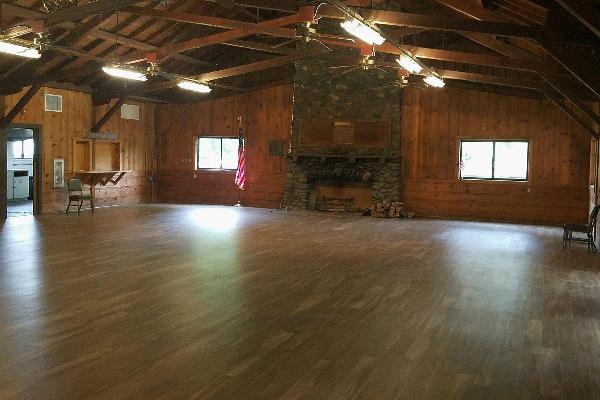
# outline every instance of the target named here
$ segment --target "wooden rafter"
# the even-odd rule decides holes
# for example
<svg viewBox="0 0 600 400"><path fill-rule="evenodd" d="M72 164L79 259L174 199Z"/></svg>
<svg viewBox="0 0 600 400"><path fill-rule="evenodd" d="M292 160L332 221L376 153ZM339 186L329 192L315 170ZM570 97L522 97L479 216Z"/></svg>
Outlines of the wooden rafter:
<svg viewBox="0 0 600 400"><path fill-rule="evenodd" d="M113 11L130 6L136 3L140 2L140 0L96 0L98 1L83 4L75 7L72 7L47 14L43 17L45 24L48 27L63 24L61 23L76 21L86 17L104 12Z"/></svg>
<svg viewBox="0 0 600 400"><path fill-rule="evenodd" d="M567 11L580 22L592 31L596 35L600 38L600 15L589 0L577 1L553 0Z"/></svg>
<svg viewBox="0 0 600 400"><path fill-rule="evenodd" d="M121 97L113 104L105 114L101 117L99 121L95 123L91 130L93 132L99 132L99 131L110 119L120 108L124 103L125 99L124 97Z"/></svg>
<svg viewBox="0 0 600 400"><path fill-rule="evenodd" d="M116 34L102 30L98 30L88 35L93 37L105 40L111 40L117 43L133 49L136 49L151 52L156 51L159 47L122 35ZM192 57L181 54L177 54L172 57L178 61L182 61L190 64L214 67L213 63L204 60L200 60Z"/></svg>
<svg viewBox="0 0 600 400"><path fill-rule="evenodd" d="M437 15L427 15L381 10L376 10L355 8L364 18L377 24L384 25L409 27L436 30L460 32L473 32L506 37L513 37L536 38L541 33L540 28L517 24L498 22L479 21L471 19L460 19ZM319 16L330 18L344 19L345 15L335 7L324 5L319 8Z"/></svg>
<svg viewBox="0 0 600 400"><path fill-rule="evenodd" d="M520 37L535 38L541 33L537 27L506 23L493 23L463 19L459 19L433 15L421 15L391 11L363 9L357 9L363 17L378 24L386 25L460 32L475 32L493 35L512 37ZM137 7L124 8L125 12L181 22L233 29L244 29L254 33L263 33L281 37L291 37L289 30L263 27L257 24L187 13L169 12L161 10L147 10ZM319 9L319 17L339 19L344 19L345 15L333 6L322 5Z"/></svg>
<svg viewBox="0 0 600 400"><path fill-rule="evenodd" d="M552 88L575 106L595 124L600 126L600 116L590 107L581 100L578 99L576 94L568 87L555 76L548 74L541 73L540 75L546 82Z"/></svg>
<svg viewBox="0 0 600 400"><path fill-rule="evenodd" d="M575 121L582 127L587 131L597 140L599 139L598 126L596 125L595 127L591 126L585 120L566 105L561 97L552 89L552 88L548 88L542 91L546 96L546 97L556 104L559 108Z"/></svg>
<svg viewBox="0 0 600 400"><path fill-rule="evenodd" d="M532 80L508 78L504 77L486 74L469 73L460 71L448 70L442 69L437 71L446 79L474 82L484 83L488 84L535 90L541 90L540 82Z"/></svg>
<svg viewBox="0 0 600 400"><path fill-rule="evenodd" d="M272 27L264 25L216 17L204 15L193 14L181 12L150 9L145 9L138 7L128 7L122 11L136 15L146 16L178 22L229 29L238 29L246 31L249 34L260 33L280 37L291 38L295 38L295 31L291 29Z"/></svg>
<svg viewBox="0 0 600 400"><path fill-rule="evenodd" d="M192 39L187 41L166 46L160 48L156 51L160 58L185 51L198 48L226 42L233 40L239 39L253 34L241 29L232 30L203 37ZM281 27L293 24L298 22L298 14L292 15L258 23L257 25L268 28L277 27ZM126 63L135 63L145 59L145 54L137 53L127 58Z"/></svg>
<svg viewBox="0 0 600 400"><path fill-rule="evenodd" d="M8 127L13 120L24 108L29 102L38 92L42 85L38 83L31 86L27 91L21 98L5 116L0 119L0 130Z"/></svg>

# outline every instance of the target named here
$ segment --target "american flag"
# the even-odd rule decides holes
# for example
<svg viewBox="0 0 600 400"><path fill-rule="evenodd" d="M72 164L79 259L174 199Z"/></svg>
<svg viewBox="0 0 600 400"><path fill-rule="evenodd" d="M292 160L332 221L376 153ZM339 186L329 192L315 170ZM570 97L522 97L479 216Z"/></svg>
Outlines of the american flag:
<svg viewBox="0 0 600 400"><path fill-rule="evenodd" d="M244 190L245 186L246 178L246 156L244 135L242 127L240 125L239 130L239 136L238 159L238 165L236 174L235 179L235 183L240 190Z"/></svg>

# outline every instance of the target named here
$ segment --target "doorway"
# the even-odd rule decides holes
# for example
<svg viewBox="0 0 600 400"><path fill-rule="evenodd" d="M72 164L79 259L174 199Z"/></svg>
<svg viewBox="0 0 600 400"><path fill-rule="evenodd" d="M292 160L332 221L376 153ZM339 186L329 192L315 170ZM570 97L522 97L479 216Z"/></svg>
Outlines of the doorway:
<svg viewBox="0 0 600 400"><path fill-rule="evenodd" d="M28 125L14 124L4 130L0 149L3 153L1 159L6 159L0 167L2 171L0 175L5 182L4 186L5 192L1 204L5 210L0 210L0 217L16 217L39 214L41 199L41 171L40 167L41 163L41 128L36 125Z"/></svg>

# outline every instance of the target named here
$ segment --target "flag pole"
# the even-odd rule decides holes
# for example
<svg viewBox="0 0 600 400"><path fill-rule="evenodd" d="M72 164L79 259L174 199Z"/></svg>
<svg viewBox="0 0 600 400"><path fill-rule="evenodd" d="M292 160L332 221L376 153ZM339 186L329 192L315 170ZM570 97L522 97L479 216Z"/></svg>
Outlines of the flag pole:
<svg viewBox="0 0 600 400"><path fill-rule="evenodd" d="M237 188L238 199L237 200L237 204L234 205L234 207L242 207L241 202L241 190L239 186ZM242 128L242 120L241 116L238 116L238 135L240 135Z"/></svg>

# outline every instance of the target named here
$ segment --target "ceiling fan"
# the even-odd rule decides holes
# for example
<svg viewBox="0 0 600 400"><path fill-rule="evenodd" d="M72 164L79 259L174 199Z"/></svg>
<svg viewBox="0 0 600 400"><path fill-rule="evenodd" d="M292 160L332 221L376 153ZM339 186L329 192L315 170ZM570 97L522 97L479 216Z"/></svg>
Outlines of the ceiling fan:
<svg viewBox="0 0 600 400"><path fill-rule="evenodd" d="M412 87L423 90L427 90L431 87L425 84L424 84L422 80L415 81L410 79L410 73L402 68L397 68L397 75L396 79L392 82L386 85L379 87L375 88L375 90L394 89L401 89L407 87Z"/></svg>
<svg viewBox="0 0 600 400"><path fill-rule="evenodd" d="M390 73L385 69L398 69L401 67L385 63L379 63L374 59L375 53L373 46L364 45L360 47L360 57L357 64L353 65L349 65L331 66L330 68L335 70L338 69L346 69L340 74L344 75L354 71L364 71L377 70L386 73Z"/></svg>
<svg viewBox="0 0 600 400"><path fill-rule="evenodd" d="M315 27L319 21L317 14L318 7L312 6L301 6L298 11L299 19L299 23L296 29L296 39L305 44L316 43L325 48L326 50L331 51L331 49L323 43L321 35L317 31Z"/></svg>

